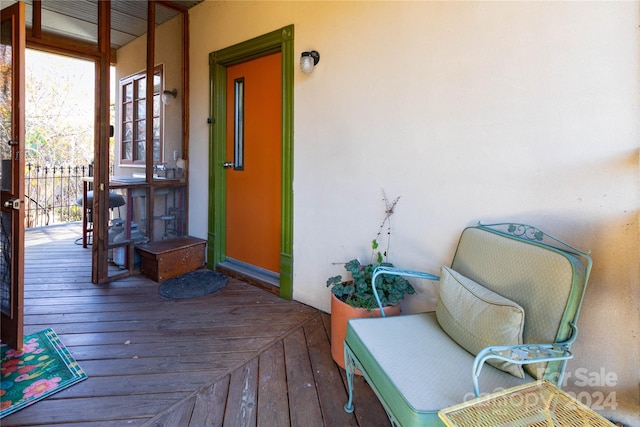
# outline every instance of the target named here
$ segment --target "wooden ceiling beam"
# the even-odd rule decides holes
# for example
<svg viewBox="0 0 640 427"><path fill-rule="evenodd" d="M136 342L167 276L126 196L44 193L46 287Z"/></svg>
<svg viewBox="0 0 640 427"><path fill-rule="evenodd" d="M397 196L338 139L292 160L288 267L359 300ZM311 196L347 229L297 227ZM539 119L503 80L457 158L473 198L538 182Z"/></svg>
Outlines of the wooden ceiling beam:
<svg viewBox="0 0 640 427"><path fill-rule="evenodd" d="M74 53L76 57L93 59L101 57L99 45L59 35L41 31L38 37L32 29L27 29L27 47L48 52L68 55ZM111 65L117 64L117 49L110 48L110 53Z"/></svg>
<svg viewBox="0 0 640 427"><path fill-rule="evenodd" d="M27 47L54 53L63 54L67 55L71 53L80 58L88 58L93 59L101 57L99 45L48 32L42 32L42 0L33 0L32 9L32 28L27 30L26 37ZM111 64L114 65L117 61L117 53L116 49L110 49Z"/></svg>
<svg viewBox="0 0 640 427"><path fill-rule="evenodd" d="M188 8L180 4L176 3L172 1L164 0L156 0L156 3L184 13L188 13Z"/></svg>
<svg viewBox="0 0 640 427"><path fill-rule="evenodd" d="M42 0L34 0L32 7L32 33L34 37L39 38L41 37L42 25Z"/></svg>

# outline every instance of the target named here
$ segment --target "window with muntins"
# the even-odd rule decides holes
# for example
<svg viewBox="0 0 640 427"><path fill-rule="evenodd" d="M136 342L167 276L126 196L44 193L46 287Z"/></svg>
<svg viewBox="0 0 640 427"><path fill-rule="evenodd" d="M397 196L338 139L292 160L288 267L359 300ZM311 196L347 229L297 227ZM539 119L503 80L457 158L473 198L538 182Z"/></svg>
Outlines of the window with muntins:
<svg viewBox="0 0 640 427"><path fill-rule="evenodd" d="M121 106L121 156L120 160L122 164L137 164L144 165L146 158L146 132L147 128L146 119L147 96L146 91L146 73L143 72L120 80ZM153 97L153 164L162 164L162 112L163 108L161 100L163 74L161 65L154 70L153 83L154 90Z"/></svg>

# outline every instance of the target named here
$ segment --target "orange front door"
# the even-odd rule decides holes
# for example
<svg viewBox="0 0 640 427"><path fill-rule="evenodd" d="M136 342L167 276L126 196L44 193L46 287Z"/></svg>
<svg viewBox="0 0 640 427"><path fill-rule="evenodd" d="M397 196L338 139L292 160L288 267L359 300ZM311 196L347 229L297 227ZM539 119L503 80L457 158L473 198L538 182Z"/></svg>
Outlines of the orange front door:
<svg viewBox="0 0 640 427"><path fill-rule="evenodd" d="M225 165L227 171L226 196L226 258L231 259L279 274L281 231L282 108L281 52L231 66L227 68L227 124L226 147L227 161Z"/></svg>

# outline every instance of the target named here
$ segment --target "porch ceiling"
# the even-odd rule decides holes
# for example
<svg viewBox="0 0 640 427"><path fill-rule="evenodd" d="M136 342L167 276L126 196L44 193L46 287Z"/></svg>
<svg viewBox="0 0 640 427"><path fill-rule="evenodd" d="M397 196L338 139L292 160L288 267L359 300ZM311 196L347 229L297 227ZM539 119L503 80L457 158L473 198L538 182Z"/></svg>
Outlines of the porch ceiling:
<svg viewBox="0 0 640 427"><path fill-rule="evenodd" d="M42 31L97 44L98 0L63 0L61 1L42 1ZM145 33L147 28L147 1L135 0L112 0L111 23L111 48L118 49ZM176 16L180 12L158 4L156 11L156 25L159 25ZM26 6L26 19L28 28L32 27L32 20L33 0L23 0ZM175 0L171 2L186 8L191 8L204 0L187 1L183 0ZM2 3L8 5L17 2L14 0L10 0Z"/></svg>

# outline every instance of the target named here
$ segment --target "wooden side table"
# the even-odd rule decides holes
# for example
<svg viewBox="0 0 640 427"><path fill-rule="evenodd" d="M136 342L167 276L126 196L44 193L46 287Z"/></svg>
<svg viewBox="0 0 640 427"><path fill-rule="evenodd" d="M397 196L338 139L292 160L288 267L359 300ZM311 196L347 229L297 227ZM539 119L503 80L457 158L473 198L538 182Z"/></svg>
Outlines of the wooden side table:
<svg viewBox="0 0 640 427"><path fill-rule="evenodd" d="M600 427L607 427L616 426L548 381L538 381L507 389L471 400L439 411L439 416L447 426L452 427L492 427L501 426L506 427L525 426Z"/></svg>

